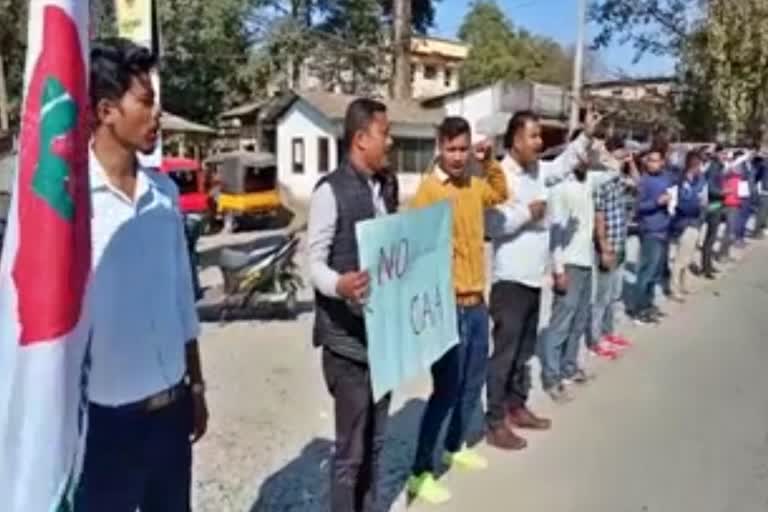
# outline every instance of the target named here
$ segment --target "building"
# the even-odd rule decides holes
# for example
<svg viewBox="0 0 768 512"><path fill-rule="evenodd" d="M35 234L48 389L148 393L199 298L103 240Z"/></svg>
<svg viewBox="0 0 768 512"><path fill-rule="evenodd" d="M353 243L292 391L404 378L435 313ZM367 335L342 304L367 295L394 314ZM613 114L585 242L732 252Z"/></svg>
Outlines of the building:
<svg viewBox="0 0 768 512"><path fill-rule="evenodd" d="M532 110L540 116L545 147L555 146L563 141L568 129L567 119L569 111L569 92L562 87L529 81L507 82L500 81L493 84L473 87L422 101L423 106L430 108L440 108L446 116L461 116L468 120L474 133L494 139L497 154L503 152L503 137L509 120L514 113L521 110Z"/></svg>
<svg viewBox="0 0 768 512"><path fill-rule="evenodd" d="M412 93L414 98L428 98L447 94L459 90L459 79L460 69L469 52L469 45L456 41L432 37L413 37L411 41Z"/></svg>
<svg viewBox="0 0 768 512"><path fill-rule="evenodd" d="M272 120L277 112L281 112L293 99L293 94L279 94L242 105L226 111L219 116L219 131L216 146L216 151L232 151L275 152L275 132L276 128Z"/></svg>
<svg viewBox="0 0 768 512"><path fill-rule="evenodd" d="M411 40L412 94L414 98L426 98L445 94L458 90L460 69L469 52L469 46L458 41L427 36L413 36ZM323 76L322 70L317 68L310 56L302 65L299 83L287 83L290 88L309 91L318 90L342 94L346 92L345 87L354 82L351 71L339 70L331 74L337 78L330 81L328 76ZM391 71L391 62L385 58L374 74L379 78L379 83L365 84L372 96L388 96L388 83ZM273 84L271 89L278 90L277 84Z"/></svg>
<svg viewBox="0 0 768 512"><path fill-rule="evenodd" d="M584 94L600 111L608 114L605 124L609 134L620 135L643 142L650 140L655 132L663 131L673 139L681 132L682 126L676 115L677 88L674 78L664 77L645 78L603 81L584 84Z"/></svg>
<svg viewBox="0 0 768 512"><path fill-rule="evenodd" d="M605 98L611 98L629 101L666 101L673 93L675 89L675 79L670 77L650 77L648 78L628 79L604 81L588 83L583 86L583 90L587 95Z"/></svg>
<svg viewBox="0 0 768 512"><path fill-rule="evenodd" d="M200 160L204 157L210 144L216 133L214 129L167 112L162 112L160 123L163 139L163 150L164 154L182 157L189 157Z"/></svg>
<svg viewBox="0 0 768 512"><path fill-rule="evenodd" d="M276 125L276 152L279 183L300 200L307 201L319 178L337 167L343 156L343 120L347 107L356 97L317 91L295 92L291 100L282 111L276 112L273 121ZM441 108L427 108L415 101L381 100L387 105L394 145L391 155L391 165L400 175L401 194L405 199L414 193L421 179L421 175L433 162L435 151L435 129L444 116Z"/></svg>

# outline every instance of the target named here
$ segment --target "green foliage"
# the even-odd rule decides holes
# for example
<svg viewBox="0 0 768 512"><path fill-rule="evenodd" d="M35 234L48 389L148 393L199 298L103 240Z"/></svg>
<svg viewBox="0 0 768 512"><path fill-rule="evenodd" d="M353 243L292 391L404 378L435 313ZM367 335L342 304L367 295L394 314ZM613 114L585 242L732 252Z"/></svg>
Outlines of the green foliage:
<svg viewBox="0 0 768 512"><path fill-rule="evenodd" d="M3 56L6 79L6 84L10 105L11 127L17 123L22 99L22 93L27 30L26 15L28 2L19 0L0 0L0 52Z"/></svg>
<svg viewBox="0 0 768 512"><path fill-rule="evenodd" d="M490 83L500 80L521 80L525 79L566 85L570 82L572 74L572 59L568 52L556 42L548 38L532 35L523 30L518 30L493 0L480 0L474 3L464 19L459 31L459 38L471 46L468 58L462 68L461 75L462 86L470 86Z"/></svg>
<svg viewBox="0 0 768 512"><path fill-rule="evenodd" d="M600 31L594 41L595 48L605 48L616 42L622 44L630 43L636 51L636 60L646 53L660 55L667 54L678 55L685 45L689 34L699 18L701 0L593 0L590 6L589 18L600 26Z"/></svg>

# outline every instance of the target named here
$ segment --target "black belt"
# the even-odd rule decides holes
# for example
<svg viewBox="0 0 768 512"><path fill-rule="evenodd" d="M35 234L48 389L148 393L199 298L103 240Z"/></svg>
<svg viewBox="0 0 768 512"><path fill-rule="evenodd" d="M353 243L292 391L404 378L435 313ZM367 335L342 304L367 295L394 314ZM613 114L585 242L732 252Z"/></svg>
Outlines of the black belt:
<svg viewBox="0 0 768 512"><path fill-rule="evenodd" d="M115 407L102 406L97 404L98 407L126 410L145 412L155 412L163 409L175 403L184 397L190 392L186 382L182 381L172 387L152 395L144 399Z"/></svg>

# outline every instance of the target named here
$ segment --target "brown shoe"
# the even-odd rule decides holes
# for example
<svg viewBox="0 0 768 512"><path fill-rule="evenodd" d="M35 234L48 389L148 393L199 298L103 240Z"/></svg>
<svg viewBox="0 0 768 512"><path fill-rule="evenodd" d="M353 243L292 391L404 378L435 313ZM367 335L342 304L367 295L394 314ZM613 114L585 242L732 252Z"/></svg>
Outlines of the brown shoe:
<svg viewBox="0 0 768 512"><path fill-rule="evenodd" d="M549 430L551 427L551 420L537 417L529 410L524 406L522 406L517 408L509 410L505 420L505 422L509 428L516 427L534 430Z"/></svg>
<svg viewBox="0 0 768 512"><path fill-rule="evenodd" d="M521 450L527 447L527 441L510 430L506 425L503 424L494 428L489 427L488 431L486 434L486 442L492 446L504 450Z"/></svg>

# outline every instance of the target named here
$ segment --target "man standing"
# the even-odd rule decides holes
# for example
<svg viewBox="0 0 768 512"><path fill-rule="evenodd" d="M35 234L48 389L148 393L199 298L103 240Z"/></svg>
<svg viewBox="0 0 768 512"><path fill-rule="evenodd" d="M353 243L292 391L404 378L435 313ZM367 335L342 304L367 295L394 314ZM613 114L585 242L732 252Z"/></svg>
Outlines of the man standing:
<svg viewBox="0 0 768 512"><path fill-rule="evenodd" d="M357 222L395 212L399 201L394 197L396 176L388 171L387 153L392 143L385 104L369 99L356 99L347 108L344 125L345 160L337 170L321 179L312 195L308 223L308 241L311 279L316 291L316 312L313 336L315 346L322 346L322 366L327 387L334 400L336 437L334 459L331 475L331 511L358 512L372 510L375 505L380 454L384 438L390 400L389 394L377 402L373 402L365 327L361 309L369 291L369 274L360 268L355 226Z"/></svg>
<svg viewBox="0 0 768 512"><path fill-rule="evenodd" d="M626 151L624 141L619 138L611 138L606 143L605 148L608 153L605 163L607 170L595 190L595 235L597 254L597 262L596 291L593 302L590 329L588 333L586 345L591 352L597 356L612 360L617 357L617 349L631 346L630 341L616 333L615 325L615 309L622 296L628 227L628 214L627 205L631 198L627 191L636 189L639 176L633 155Z"/></svg>
<svg viewBox="0 0 768 512"><path fill-rule="evenodd" d="M482 388L486 378L489 337L489 318L484 296L485 288L484 209L506 201L508 193L504 172L485 146L477 148L485 177L472 176L469 171L471 132L468 122L461 117L447 117L438 128L438 160L420 186L413 201L413 207L424 207L443 200L451 201L453 209L453 271L457 308L458 329L460 341L432 366L433 390L422 418L415 460L408 488L412 495L429 503L438 504L450 500L450 492L435 481L435 448L444 423L450 414L445 441L445 451L442 459L447 465L472 470L485 469L487 461L465 445L467 433L473 414L480 405Z"/></svg>
<svg viewBox="0 0 768 512"><path fill-rule="evenodd" d="M715 278L716 270L714 266L714 248L721 225L724 219L723 202L725 197L724 186L724 175L723 148L718 144L706 170L706 183L708 202L705 217L706 232L702 250L702 270L705 277L711 280Z"/></svg>
<svg viewBox="0 0 768 512"><path fill-rule="evenodd" d="M90 289L92 325L89 421L83 473L76 499L76 510L122 512L189 512L190 504L192 444L205 434L208 416L204 394L205 389L196 339L199 330L183 223L178 204L178 192L173 182L157 170L140 167L136 152L151 153L158 141L159 111L149 74L157 63L150 51L120 39L94 44L91 51L90 90L95 126L90 158L91 199L93 208L92 239L94 270Z"/></svg>
<svg viewBox="0 0 768 512"><path fill-rule="evenodd" d="M491 210L487 222L487 230L494 243L493 283L490 301L490 313L493 320L494 349L490 360L487 384L487 439L489 444L502 449L518 450L526 447L527 441L516 434L513 428L550 429L550 420L537 417L526 406L531 383L529 361L536 351L538 333L540 298L550 257L549 222L547 218L547 203L549 188L569 175L586 155L590 135L597 121L590 116L584 133L571 143L559 157L551 162L539 162L538 158L542 147L541 127L537 116L530 111L517 112L510 120L505 137L505 146L508 152L502 163L510 189L515 191L513 200Z"/></svg>
<svg viewBox="0 0 768 512"><path fill-rule="evenodd" d="M706 183L701 170L702 163L700 155L697 150L692 150L686 156L684 173L678 187L678 200L671 226L671 241L670 260L672 268L672 292L671 299L683 302L683 295L688 295L687 279L689 267L693 262L701 224L702 212L706 207Z"/></svg>
<svg viewBox="0 0 768 512"><path fill-rule="evenodd" d="M588 381L588 376L578 365L579 345L587 327L592 294L592 285L594 208L591 189L587 179L587 162L581 162L575 172L575 179L563 183L553 189L552 204L551 246L553 251L555 294L550 322L539 343L543 389L556 402L562 403L572 400L566 385L572 382L583 384Z"/></svg>
<svg viewBox="0 0 768 512"><path fill-rule="evenodd" d="M664 161L662 153L657 150L651 150L645 157L646 174L641 177L638 189L638 218L640 241L640 252L637 276L633 316L639 323L654 323L658 321L659 312L654 305L655 285L661 282L662 275L667 266L667 246L669 237L670 221L669 205L672 199L669 192L670 184L668 176L664 171Z"/></svg>

